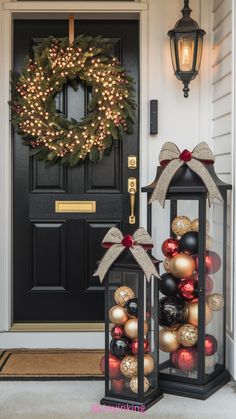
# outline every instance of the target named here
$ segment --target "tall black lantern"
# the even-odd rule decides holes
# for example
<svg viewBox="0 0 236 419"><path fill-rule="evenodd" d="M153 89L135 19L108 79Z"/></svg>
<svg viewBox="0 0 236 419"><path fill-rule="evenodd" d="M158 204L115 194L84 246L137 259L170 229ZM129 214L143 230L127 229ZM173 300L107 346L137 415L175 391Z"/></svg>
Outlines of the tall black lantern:
<svg viewBox="0 0 236 419"><path fill-rule="evenodd" d="M196 162L203 165L200 175L206 170L221 194L222 200L214 200L210 208L208 204L209 191L200 176L189 167L187 163L191 161L191 153L186 150L178 158L163 167L158 167L156 177L153 183L141 190L147 193L149 202L164 171L172 170L169 165L180 165L170 182L165 199L165 207L162 208L155 204L156 219L152 216L153 204L147 206L148 230L151 234L153 224L160 243L160 252L164 261L161 273L159 310L160 330L160 388L167 393L201 399L205 399L228 381L230 376L226 369L225 361L226 327L226 296L227 246L227 195L232 186L224 183L217 177L211 160L204 163ZM165 232L165 222L167 227Z"/></svg>
<svg viewBox="0 0 236 419"><path fill-rule="evenodd" d="M127 248L110 267L104 279L105 287L105 356L102 360L102 369L105 373L105 397L99 402L103 405L112 406L131 411L144 412L164 396L158 385L158 368L159 362L158 339L158 278L151 276L149 281L140 266ZM158 270L159 262L152 258L154 264Z"/></svg>
<svg viewBox="0 0 236 419"><path fill-rule="evenodd" d="M184 7L182 10L183 17L178 21L173 29L168 32L170 39L171 54L174 71L177 78L183 82L184 86L184 97L188 98L189 92L189 84L198 74L200 68L203 46L203 38L205 34L205 31L199 27L198 23L191 18L190 15L192 11L189 7L189 0L184 0Z"/></svg>

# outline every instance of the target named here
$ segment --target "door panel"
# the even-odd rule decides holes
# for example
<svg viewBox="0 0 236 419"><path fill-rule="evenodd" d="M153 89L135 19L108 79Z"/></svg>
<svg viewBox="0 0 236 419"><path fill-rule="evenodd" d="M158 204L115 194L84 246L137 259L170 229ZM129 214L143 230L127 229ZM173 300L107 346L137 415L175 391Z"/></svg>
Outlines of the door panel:
<svg viewBox="0 0 236 419"><path fill-rule="evenodd" d="M136 225L128 224L130 210L129 195L127 191L128 176L139 177L139 170L131 170L127 168L128 155L138 155L139 148L138 125L138 111L133 135L123 137L123 141L115 143L109 156L105 156L101 162L93 163L87 160L72 169L59 164L50 167L30 156L28 147L24 146L20 137L14 133L13 139L14 191L14 322L86 322L103 321L104 301L104 289L98 278L92 277L98 261L104 252L101 246L101 241L108 229L113 226L121 228L124 232L131 233L138 227L139 215L138 193L136 197ZM136 98L138 103L139 30L137 21L75 21L75 35L82 33L94 36L102 35L110 39L114 46L114 53L131 73L136 83ZM14 69L20 71L25 55L33 56L32 47L50 35L57 37L68 36L68 21L17 20L14 24ZM57 109L69 118L79 119L86 115L91 91L83 83L79 83L79 92L74 92L69 83L56 98ZM55 201L96 201L96 213L56 213Z"/></svg>

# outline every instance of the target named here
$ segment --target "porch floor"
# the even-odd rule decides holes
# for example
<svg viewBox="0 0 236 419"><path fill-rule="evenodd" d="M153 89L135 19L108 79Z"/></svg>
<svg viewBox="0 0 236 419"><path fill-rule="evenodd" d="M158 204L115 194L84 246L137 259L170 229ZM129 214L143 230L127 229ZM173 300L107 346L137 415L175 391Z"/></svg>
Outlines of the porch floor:
<svg viewBox="0 0 236 419"><path fill-rule="evenodd" d="M62 381L60 382L28 382L30 381L6 382L1 381L0 384L0 419L75 419L92 418L103 419L106 417L137 418L139 414L125 412L105 413L99 412L99 400L103 396L104 386L103 382ZM163 419L231 419L235 418L236 402L236 383L231 382L212 396L206 401L194 401L190 399L172 396L168 395L144 415L148 418Z"/></svg>

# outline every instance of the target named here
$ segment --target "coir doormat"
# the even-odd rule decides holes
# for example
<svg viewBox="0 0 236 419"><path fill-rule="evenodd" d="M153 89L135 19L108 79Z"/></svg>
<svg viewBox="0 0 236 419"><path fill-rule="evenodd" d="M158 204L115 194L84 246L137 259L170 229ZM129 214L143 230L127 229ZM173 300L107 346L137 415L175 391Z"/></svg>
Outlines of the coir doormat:
<svg viewBox="0 0 236 419"><path fill-rule="evenodd" d="M0 352L0 380L28 380L91 380L101 380L104 378L100 370L100 361L105 352L101 350L42 350L14 349Z"/></svg>

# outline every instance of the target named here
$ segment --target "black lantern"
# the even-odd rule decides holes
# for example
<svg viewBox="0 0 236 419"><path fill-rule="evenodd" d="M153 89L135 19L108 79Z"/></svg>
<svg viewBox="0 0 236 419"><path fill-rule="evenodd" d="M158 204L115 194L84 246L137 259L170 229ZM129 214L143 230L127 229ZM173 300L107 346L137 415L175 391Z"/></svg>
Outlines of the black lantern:
<svg viewBox="0 0 236 419"><path fill-rule="evenodd" d="M183 17L177 22L173 30L170 30L168 33L170 40L171 54L174 71L177 78L183 82L184 86L184 97L188 98L189 90L189 84L198 74L200 68L203 46L203 38L205 34L205 31L199 27L198 23L191 18L190 15L192 11L189 7L189 0L184 0L184 7L182 10Z"/></svg>
<svg viewBox="0 0 236 419"><path fill-rule="evenodd" d="M153 222L159 241L162 236L162 251L164 260L160 284L161 291L159 305L160 335L160 388L167 393L201 399L205 399L228 381L230 377L225 365L226 323L226 274L227 252L227 195L232 186L222 182L216 175L212 162L200 163L204 166L201 170L201 175L205 169L217 187L222 197L221 201L215 200L209 209L208 203L209 191L200 177L187 164L182 161L183 165L175 173L168 187L165 204L165 209L154 207L157 214L156 220L152 215L153 204L148 206L148 230L150 234ZM148 195L148 202L160 179L161 174L165 171L166 167L158 167L156 178L152 184L142 189ZM191 161L191 153L185 150L174 162L168 164L178 164L184 156L185 161ZM168 227L163 233L165 222Z"/></svg>
<svg viewBox="0 0 236 419"><path fill-rule="evenodd" d="M143 271L127 248L111 266L104 279L105 285L105 356L101 362L101 368L105 373L105 397L99 402L103 405L113 406L131 411L144 412L164 396L158 387L158 368L159 362L158 339L158 278L152 275L149 281ZM152 258L153 262L158 270L159 262Z"/></svg>

